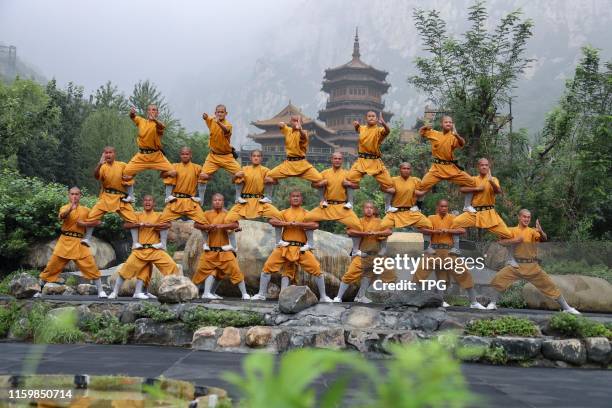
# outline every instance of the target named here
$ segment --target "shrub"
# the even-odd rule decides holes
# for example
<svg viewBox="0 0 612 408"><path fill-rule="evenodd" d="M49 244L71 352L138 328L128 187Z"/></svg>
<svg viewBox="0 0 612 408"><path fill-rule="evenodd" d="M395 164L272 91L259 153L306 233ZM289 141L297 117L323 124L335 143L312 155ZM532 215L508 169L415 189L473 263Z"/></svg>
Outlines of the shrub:
<svg viewBox="0 0 612 408"><path fill-rule="evenodd" d="M75 287L77 286L79 281L77 277L73 275L69 275L71 276L68 276L65 282L65 285L68 286Z"/></svg>
<svg viewBox="0 0 612 408"><path fill-rule="evenodd" d="M558 275L574 274L597 277L607 280L610 283L612 283L612 268L604 264L599 263L597 264L589 264L583 259L581 260L573 260L551 261L545 262L543 267L548 273Z"/></svg>
<svg viewBox="0 0 612 408"><path fill-rule="evenodd" d="M465 330L467 334L490 337L505 335L512 335L530 337L538 336L538 328L531 320L510 316L506 316L498 319L488 319L474 320L467 323Z"/></svg>
<svg viewBox="0 0 612 408"><path fill-rule="evenodd" d="M135 327L133 324L122 324L116 316L108 314L93 313L84 319L82 323L82 329L91 334L94 341L100 344L126 344Z"/></svg>
<svg viewBox="0 0 612 408"><path fill-rule="evenodd" d="M487 348L482 358L483 360L495 365L505 365L508 361L506 352L504 348L500 346L491 347Z"/></svg>
<svg viewBox="0 0 612 408"><path fill-rule="evenodd" d="M77 316L76 312L68 310L56 315L51 315L47 314L42 321L40 325L35 326L34 333L34 341L37 343L75 343L84 340L84 333L77 328Z"/></svg>
<svg viewBox="0 0 612 408"><path fill-rule="evenodd" d="M276 365L274 355L266 353L254 353L243 359L243 375L235 373L224 373L223 378L236 387L241 397L241 406L252 408L288 408L333 407L346 404L347 385L358 380L359 388L356 395L351 395L351 401L358 401L356 407L463 407L474 401L464 381L458 361L453 358L447 346L435 341L413 342L409 345L391 344L387 350L393 356L384 362L384 367L367 360L363 355L352 352L305 348L292 351L282 355ZM321 381L321 377L334 372L340 374L333 380L326 379L327 385L325 392L317 392L316 383Z"/></svg>
<svg viewBox="0 0 612 408"><path fill-rule="evenodd" d="M12 333L18 338L26 340L33 339L35 336L35 330L42 326L44 320L49 307L45 304L41 302L37 302L32 305L30 309L23 307L20 312L11 328ZM24 322L20 322L23 318Z"/></svg>
<svg viewBox="0 0 612 408"><path fill-rule="evenodd" d="M195 330L203 326L213 326L226 327L230 326L237 327L243 327L261 325L265 324L262 314L256 312L244 311L220 310L208 309L201 307L196 307L185 312L182 320L187 324L190 329Z"/></svg>
<svg viewBox="0 0 612 408"><path fill-rule="evenodd" d="M470 305L470 303L468 299L464 297L455 295L448 295L450 296L445 296L445 300L449 305L454 306L459 306L466 307Z"/></svg>
<svg viewBox="0 0 612 408"><path fill-rule="evenodd" d="M590 320L582 316L578 316L563 312L559 312L552 317L549 323L549 327L563 336L584 338L589 337L606 337L612 340L612 329L601 323Z"/></svg>
<svg viewBox="0 0 612 408"><path fill-rule="evenodd" d="M501 307L509 308L522 309L527 308L527 305L522 293L523 288L527 281L519 281L510 286L501 296L497 304Z"/></svg>
<svg viewBox="0 0 612 408"><path fill-rule="evenodd" d="M15 301L13 301L4 307L0 308L0 337L5 337L9 332L11 327L17 319L20 313L20 309L18 305Z"/></svg>
<svg viewBox="0 0 612 408"><path fill-rule="evenodd" d="M171 311L165 306L156 304L149 302L143 302L140 308L136 313L137 317L150 318L157 322L164 322L178 319L177 318L177 315Z"/></svg>

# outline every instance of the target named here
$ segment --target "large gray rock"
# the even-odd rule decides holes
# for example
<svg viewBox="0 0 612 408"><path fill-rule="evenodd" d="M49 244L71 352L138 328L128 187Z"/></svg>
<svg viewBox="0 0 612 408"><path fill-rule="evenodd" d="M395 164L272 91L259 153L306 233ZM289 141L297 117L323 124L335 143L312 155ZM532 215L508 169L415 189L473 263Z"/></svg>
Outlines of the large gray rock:
<svg viewBox="0 0 612 408"><path fill-rule="evenodd" d="M587 354L588 360L598 363L605 364L609 364L612 360L612 346L607 338L603 337L594 337L590 338L586 338L585 343Z"/></svg>
<svg viewBox="0 0 612 408"><path fill-rule="evenodd" d="M373 351L379 348L380 337L377 333L360 330L350 330L347 335L345 340L348 348L354 348L358 351L363 353Z"/></svg>
<svg viewBox="0 0 612 408"><path fill-rule="evenodd" d="M42 289L42 294L45 295L61 295L65 292L66 288L66 286L61 284L55 283L46 283Z"/></svg>
<svg viewBox="0 0 612 408"><path fill-rule="evenodd" d="M10 294L16 298L21 299L30 298L42 290L39 284L37 279L30 275L26 273L22 273L16 277L10 282L9 286L9 290Z"/></svg>
<svg viewBox="0 0 612 408"><path fill-rule="evenodd" d="M94 295L98 294L96 286L89 284L78 284L76 288L76 292L80 295Z"/></svg>
<svg viewBox="0 0 612 408"><path fill-rule="evenodd" d="M162 281L158 289L158 300L163 303L182 303L194 299L198 297L198 288L193 284L189 278L183 276L173 275L163 277Z"/></svg>
<svg viewBox="0 0 612 408"><path fill-rule="evenodd" d="M334 329L329 329L321 331L315 334L314 339L314 346L318 348L334 349L335 350L340 349L344 349L346 346L344 334L344 330L341 328L336 328Z"/></svg>
<svg viewBox="0 0 612 408"><path fill-rule="evenodd" d="M565 339L563 340L544 340L542 343L542 354L547 358L551 360L558 360L577 365L585 364L587 356L586 349L580 340L576 339Z"/></svg>
<svg viewBox="0 0 612 408"><path fill-rule="evenodd" d="M412 327L415 329L424 330L422 331L430 332L438 330L442 322L447 319L447 315L445 310L436 308L425 308L417 311L412 314Z"/></svg>
<svg viewBox="0 0 612 408"><path fill-rule="evenodd" d="M171 227L168 231L168 241L176 245L174 246L180 248L184 247L194 230L193 226L194 222L190 220L187 221L177 220L171 223Z"/></svg>
<svg viewBox="0 0 612 408"><path fill-rule="evenodd" d="M259 287L259 279L265 262L275 247L274 236L274 228L266 222L243 220L239 222L242 231L236 234L237 240L237 255L240 268L244 275L247 287L256 292ZM340 283L340 279L347 269L350 263L349 251L351 247L351 240L347 237L317 230L314 235L315 248L314 253L321 265L321 269L324 273L326 285L326 291L330 294L336 293ZM197 269L198 262L202 249L202 236L200 230L194 230L185 245L183 263L183 268L185 275L191 277ZM312 290L316 290L316 284L309 274L300 271L297 276L297 285L309 286ZM219 295L232 295L233 285L221 285L218 290ZM272 282L279 286L280 276L272 276Z"/></svg>
<svg viewBox="0 0 612 408"><path fill-rule="evenodd" d="M158 323L149 318L142 318L135 321L134 343L139 344L148 344L174 346L182 347L190 345L193 337L193 332L184 323L178 322L164 322Z"/></svg>
<svg viewBox="0 0 612 408"><path fill-rule="evenodd" d="M42 243L38 243L31 246L29 252L22 260L22 264L35 269L41 269L45 267L51 256L58 239L54 240ZM107 268L115 262L116 258L115 252L112 246L108 243L93 236L90 249L95 259L97 265L99 269L103 269ZM78 271L78 269L72 260L66 266L65 271Z"/></svg>
<svg viewBox="0 0 612 408"><path fill-rule="evenodd" d="M492 342L491 338L469 335L460 337L458 341L459 345L468 349L469 356L464 357L464 360L472 361L476 361L483 357L490 346Z"/></svg>
<svg viewBox="0 0 612 408"><path fill-rule="evenodd" d="M148 291L154 295L158 296L158 290L163 278L164 277L156 266L153 266L150 284L149 283ZM119 292L119 296L123 297L132 296L135 289L136 279L135 277L124 281ZM120 270L124 265L123 263L111 268L111 273L108 279L109 284L113 289ZM176 275L183 276L182 268L181 265L177 265L178 269Z"/></svg>
<svg viewBox="0 0 612 408"><path fill-rule="evenodd" d="M561 292L569 304L581 311L604 312L608 313L612 312L612 284L601 278L579 275L551 275L552 280L559 288ZM529 283L523 287L522 294L529 308L539 308L553 310L559 310L558 303L544 296L532 285Z"/></svg>
<svg viewBox="0 0 612 408"><path fill-rule="evenodd" d="M443 299L441 295L430 291L413 290L381 291L372 291L368 292L367 297L373 301L373 302L395 307L402 306L412 306L420 308L431 307L441 307Z"/></svg>
<svg viewBox="0 0 612 408"><path fill-rule="evenodd" d="M318 299L310 289L306 286L294 286L292 285L281 291L279 297L279 310L283 313L295 314L305 309L318 303Z"/></svg>
<svg viewBox="0 0 612 408"><path fill-rule="evenodd" d="M503 336L492 339L492 346L497 347L503 347L509 360L519 361L531 359L536 357L540 354L542 343L542 339L535 338L513 337L507 337Z"/></svg>
<svg viewBox="0 0 612 408"><path fill-rule="evenodd" d="M378 318L379 312L377 309L366 307L355 306L350 309L346 318L346 325L356 328L370 328L376 326L378 323Z"/></svg>

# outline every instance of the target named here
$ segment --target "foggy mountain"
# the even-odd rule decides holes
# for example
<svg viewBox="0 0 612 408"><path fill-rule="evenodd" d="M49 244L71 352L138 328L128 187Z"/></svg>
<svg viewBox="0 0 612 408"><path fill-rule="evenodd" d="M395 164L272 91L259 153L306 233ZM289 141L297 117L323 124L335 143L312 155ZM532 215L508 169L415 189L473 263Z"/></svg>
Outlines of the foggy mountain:
<svg viewBox="0 0 612 408"><path fill-rule="evenodd" d="M472 1L430 1L425 3L412 0L341 0L332 2L304 2L285 21L284 28L268 27L267 41L259 44L261 56L254 61L245 61L241 72L233 73L231 78L209 81L205 85L188 79L179 80L175 89L169 96L176 112L186 112L195 106L209 109L220 100L228 104L237 135L242 142L247 133L259 130L247 126L251 121L270 117L284 107L289 100L303 109L308 116L315 116L324 105L328 95L320 91L325 69L344 64L351 59L355 26L359 27L361 57L364 62L389 72L388 81L392 86L384 98L388 109L395 113L394 121L400 119L409 127L422 112L427 98L406 83L406 79L414 70L413 58L423 51L413 23L412 12L415 7L434 8L440 10L451 31L460 34L466 27L467 8ZM588 43L604 50L603 57L610 58L611 50L609 40L612 36L612 3L599 0L569 1L496 1L488 2L491 22L496 23L503 14L520 7L526 16L534 21L534 34L529 43L527 56L536 60L519 83L513 106L515 128L526 127L533 133L540 129L546 114L560 97L566 78L572 74L580 54L580 47ZM189 127L201 127L198 116L183 117L183 123Z"/></svg>
<svg viewBox="0 0 612 408"><path fill-rule="evenodd" d="M395 119L410 127L422 113L427 97L407 84L406 78L414 72L413 58L423 52L412 16L414 7L440 10L452 33L460 35L466 27L467 9L474 1L362 0L310 1L292 2L267 0L255 3L241 0L225 3L186 1L178 5L152 1L125 2L110 0L104 3L63 0L55 2L24 0L0 4L0 40L17 46L18 64L37 78L57 78L60 87L70 81L83 86L88 94L110 79L128 96L138 80L151 79L163 93L174 113L188 130L206 130L201 118L202 111L211 112L218 103L227 104L237 146L248 141L246 135L257 131L249 122L270 117L282 109L290 100L308 115L315 118L328 97L320 89L325 69L344 64L351 59L355 26L359 27L361 60L389 73L387 80L392 86L384 99ZM534 36L529 40L527 56L536 60L517 84L513 106L515 128L526 127L532 134L538 132L547 113L560 97L567 77L572 75L582 46L589 44L603 50L602 57L609 60L612 52L612 0L561 0L557 1L491 0L486 3L493 26L509 11L519 8L534 21ZM36 66L41 74L32 70L29 66Z"/></svg>

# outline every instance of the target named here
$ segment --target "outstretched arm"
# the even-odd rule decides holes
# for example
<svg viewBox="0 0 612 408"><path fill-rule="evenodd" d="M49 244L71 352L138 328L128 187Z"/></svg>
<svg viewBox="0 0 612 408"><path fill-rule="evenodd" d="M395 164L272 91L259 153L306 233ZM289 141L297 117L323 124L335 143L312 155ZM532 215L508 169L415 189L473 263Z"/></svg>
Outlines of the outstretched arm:
<svg viewBox="0 0 612 408"><path fill-rule="evenodd" d="M540 241L544 242L548 240L547 234L544 232L539 221L539 219L536 219L535 228L540 234Z"/></svg>
<svg viewBox="0 0 612 408"><path fill-rule="evenodd" d="M465 139L460 136L457 132L455 127L453 124L452 134L453 132L454 137L458 140L459 146L463 147L465 144Z"/></svg>

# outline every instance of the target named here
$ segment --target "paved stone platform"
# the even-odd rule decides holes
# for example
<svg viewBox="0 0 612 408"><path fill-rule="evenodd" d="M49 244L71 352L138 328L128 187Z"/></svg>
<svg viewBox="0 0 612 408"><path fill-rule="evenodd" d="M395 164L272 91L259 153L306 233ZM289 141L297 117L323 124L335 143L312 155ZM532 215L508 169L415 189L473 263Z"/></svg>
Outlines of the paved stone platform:
<svg viewBox="0 0 612 408"><path fill-rule="evenodd" d="M36 373L78 374L85 373L93 375L125 374L134 376L155 377L162 376L191 381L196 384L217 386L227 389L234 400L238 397L235 389L220 378L221 373L227 371L240 372L244 354L203 352L180 348L128 345L123 346L103 345L38 345L0 342L0 374L20 374L25 364L36 363ZM471 390L482 399L473 407L522 407L591 408L610 407L612 370L556 369L488 366L472 364L463 364L462 369ZM318 389L324 390L330 377L325 377L315 383ZM351 406L350 398L344 405Z"/></svg>

